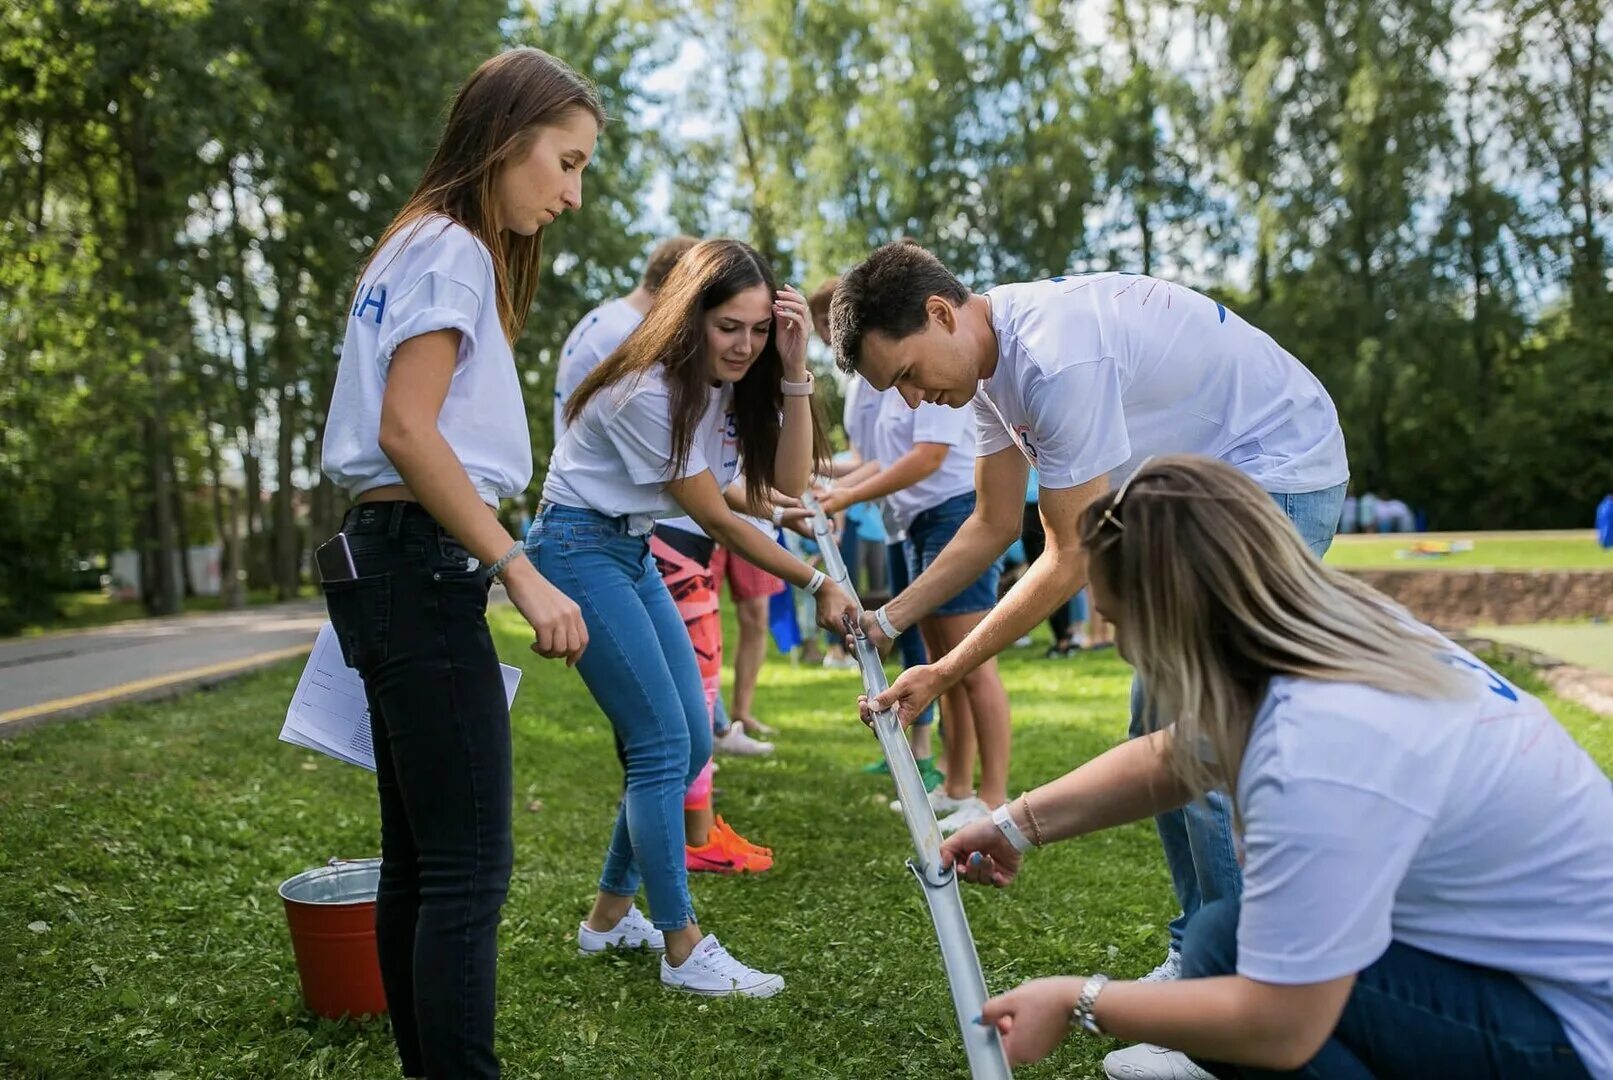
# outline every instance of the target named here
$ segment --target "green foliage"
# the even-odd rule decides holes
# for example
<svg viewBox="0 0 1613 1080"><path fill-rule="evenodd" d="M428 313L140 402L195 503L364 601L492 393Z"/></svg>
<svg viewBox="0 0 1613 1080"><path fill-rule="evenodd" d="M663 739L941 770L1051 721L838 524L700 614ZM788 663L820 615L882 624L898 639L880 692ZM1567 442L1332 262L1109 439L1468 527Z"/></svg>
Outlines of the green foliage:
<svg viewBox="0 0 1613 1080"><path fill-rule="evenodd" d="M744 236L775 260L784 279L811 287L886 240L915 236L977 287L1075 269L1144 269L1215 291L1316 370L1340 407L1358 487L1408 499L1440 527L1582 525L1613 480L1613 262L1608 243L1613 164L1613 11L1594 0L1103 0L913 0L715 0L512 3L508 0L253 3L248 0L101 0L0 5L0 490L0 628L44 617L68 561L133 546L145 553L149 609L177 607L183 583L160 573L163 552L217 536L241 513L252 585L293 592L306 536L333 527L340 497L319 480L319 446L353 273L417 177L454 87L485 56L510 43L536 42L593 76L613 117L586 180L585 209L552 230L537 305L519 349L539 476L549 453L554 358L569 328L591 307L630 288L647 248L669 231ZM231 506L214 497L221 481L244 492ZM651 78L670 65L677 77L655 92Z"/></svg>

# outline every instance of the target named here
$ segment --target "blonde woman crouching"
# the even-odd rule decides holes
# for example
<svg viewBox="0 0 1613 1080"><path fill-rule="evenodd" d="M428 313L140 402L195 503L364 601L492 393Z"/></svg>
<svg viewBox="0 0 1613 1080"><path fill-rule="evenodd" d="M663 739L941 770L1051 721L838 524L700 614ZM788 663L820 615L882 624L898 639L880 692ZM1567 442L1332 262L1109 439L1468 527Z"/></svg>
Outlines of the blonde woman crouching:
<svg viewBox="0 0 1613 1080"><path fill-rule="evenodd" d="M1092 1034L1181 1050L1217 1077L1287 1075L1328 1077L1613 1077L1613 785L1538 701L1376 593L1316 561L1267 494L1230 466L1203 457L1158 458L1087 510L1081 522L1096 605L1117 626L1118 644L1173 725L1117 747L949 838L942 851L973 882L1004 887L1017 877L1025 849L1140 820L1219 789L1234 805L1245 883L1242 900L1206 904L1186 929L1183 980L1144 984L1095 976L1036 979L988 1002L981 1022L997 1024L1016 1063L1046 1058L1075 1025Z"/></svg>

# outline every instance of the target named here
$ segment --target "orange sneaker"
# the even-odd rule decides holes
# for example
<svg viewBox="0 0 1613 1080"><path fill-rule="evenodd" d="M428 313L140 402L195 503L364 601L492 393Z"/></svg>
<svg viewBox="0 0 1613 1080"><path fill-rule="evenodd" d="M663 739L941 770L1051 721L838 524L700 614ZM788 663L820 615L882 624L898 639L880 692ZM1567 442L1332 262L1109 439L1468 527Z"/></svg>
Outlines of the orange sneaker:
<svg viewBox="0 0 1613 1080"><path fill-rule="evenodd" d="M691 873L739 874L747 870L747 856L732 849L723 833L717 829L712 829L706 844L699 846L686 845L686 870Z"/></svg>
<svg viewBox="0 0 1613 1080"><path fill-rule="evenodd" d="M717 816L713 830L714 841L723 845L730 855L742 861L746 871L754 873L764 872L773 866L773 857L771 849L752 843L741 836L720 817Z"/></svg>

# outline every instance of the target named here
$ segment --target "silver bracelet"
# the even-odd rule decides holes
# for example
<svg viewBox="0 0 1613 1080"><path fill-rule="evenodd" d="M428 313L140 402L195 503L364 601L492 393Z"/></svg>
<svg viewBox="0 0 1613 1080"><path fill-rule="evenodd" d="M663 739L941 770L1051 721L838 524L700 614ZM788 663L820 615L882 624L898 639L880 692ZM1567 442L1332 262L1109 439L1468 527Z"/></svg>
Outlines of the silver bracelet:
<svg viewBox="0 0 1613 1080"><path fill-rule="evenodd" d="M502 580L501 575L514 560L524 554L525 546L523 542L518 541L498 560L492 566L489 572L491 578Z"/></svg>
<svg viewBox="0 0 1613 1080"><path fill-rule="evenodd" d="M811 595L816 595L820 590L823 584L827 579L826 573L819 569L814 569L812 577L804 588Z"/></svg>
<svg viewBox="0 0 1613 1080"><path fill-rule="evenodd" d="M875 609L874 616L876 624L889 640L894 641L900 636L900 632L894 627L887 614L886 605Z"/></svg>
<svg viewBox="0 0 1613 1080"><path fill-rule="evenodd" d="M1098 1022L1094 1013L1095 1005L1102 990L1109 982L1108 975L1097 973L1087 978L1071 1014L1072 1024L1093 1035L1102 1037L1108 1035Z"/></svg>
<svg viewBox="0 0 1613 1080"><path fill-rule="evenodd" d="M815 382L813 374L808 371L804 382L793 382L787 379L781 378L780 387L783 395L789 397L804 397L813 395Z"/></svg>

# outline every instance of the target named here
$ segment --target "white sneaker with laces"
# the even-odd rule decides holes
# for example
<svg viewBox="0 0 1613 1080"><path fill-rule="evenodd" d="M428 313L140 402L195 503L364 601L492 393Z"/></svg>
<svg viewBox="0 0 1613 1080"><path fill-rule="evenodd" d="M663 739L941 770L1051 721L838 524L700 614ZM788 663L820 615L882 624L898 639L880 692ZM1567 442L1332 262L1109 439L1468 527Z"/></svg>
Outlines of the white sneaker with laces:
<svg viewBox="0 0 1613 1080"><path fill-rule="evenodd" d="M1106 1076L1112 1080L1217 1080L1213 1075L1200 1068L1185 1055L1179 1052L1146 1043L1135 1045L1109 1053L1102 1061Z"/></svg>
<svg viewBox="0 0 1613 1080"><path fill-rule="evenodd" d="M665 947L663 934L635 906L630 906L627 912L611 930L602 932L591 929L585 922L579 925L578 944L580 955L591 956L603 954L608 948L631 949L647 949L651 951L664 951Z"/></svg>
<svg viewBox="0 0 1613 1080"><path fill-rule="evenodd" d="M774 753L774 743L756 739L749 735L741 724L733 724L724 734L713 737L714 752L736 756L763 756Z"/></svg>
<svg viewBox="0 0 1613 1080"><path fill-rule="evenodd" d="M983 801L977 798L971 798L947 816L941 819L938 823L940 829L943 834L949 835L977 821L990 818L992 811Z"/></svg>
<svg viewBox="0 0 1613 1080"><path fill-rule="evenodd" d="M714 935L707 934L682 964L675 967L662 957L660 978L663 986L705 996L743 996L759 998L771 997L781 991L785 984L782 976L758 971L738 961L722 947Z"/></svg>
<svg viewBox="0 0 1613 1080"><path fill-rule="evenodd" d="M1167 958L1148 974L1140 978L1138 982L1157 982L1178 980L1181 976L1181 953L1174 948L1168 951Z"/></svg>
<svg viewBox="0 0 1613 1080"><path fill-rule="evenodd" d="M971 792L966 796L954 798L946 794L943 786L938 785L934 790L928 792L927 798L933 813L939 817L948 815L975 799L975 793ZM902 809L900 799L890 801L890 810L900 813Z"/></svg>

